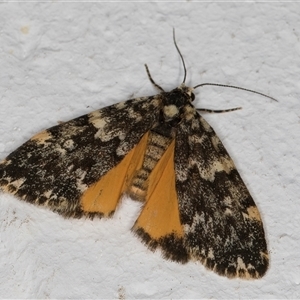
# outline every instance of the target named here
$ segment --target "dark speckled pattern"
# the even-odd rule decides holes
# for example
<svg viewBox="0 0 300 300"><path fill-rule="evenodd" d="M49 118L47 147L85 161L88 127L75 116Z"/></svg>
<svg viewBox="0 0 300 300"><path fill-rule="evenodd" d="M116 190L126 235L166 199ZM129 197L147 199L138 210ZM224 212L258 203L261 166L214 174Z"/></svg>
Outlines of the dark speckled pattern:
<svg viewBox="0 0 300 300"><path fill-rule="evenodd" d="M170 139L175 138L175 156L174 160L176 179L176 188L180 218L184 236L179 238L174 233L155 240L142 228L135 229L135 233L153 250L160 248L165 258L184 263L192 259L199 260L208 268L226 277L259 278L266 272L268 265L268 256L262 221L254 202L227 152L213 130L197 112L191 103L193 99L192 89L182 85L168 93L164 92L155 96L134 99L107 107L46 130L38 134L21 146L0 163L0 185L3 190L11 193L28 202L48 207L66 217L94 216L83 211L80 205L80 198L85 191L111 169L115 167L140 140L145 133L149 131Z"/></svg>

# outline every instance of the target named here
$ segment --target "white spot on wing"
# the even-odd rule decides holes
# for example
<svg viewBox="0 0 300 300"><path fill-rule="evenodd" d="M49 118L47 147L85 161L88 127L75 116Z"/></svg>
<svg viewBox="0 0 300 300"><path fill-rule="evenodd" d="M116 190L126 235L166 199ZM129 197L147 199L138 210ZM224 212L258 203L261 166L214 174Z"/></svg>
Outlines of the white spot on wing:
<svg viewBox="0 0 300 300"><path fill-rule="evenodd" d="M210 125L209 125L201 116L200 121L202 125L205 129L207 132L213 131L212 130L212 129Z"/></svg>
<svg viewBox="0 0 300 300"><path fill-rule="evenodd" d="M212 248L209 248L209 249L208 253L207 258L214 259L215 257L214 256L214 252Z"/></svg>
<svg viewBox="0 0 300 300"><path fill-rule="evenodd" d="M106 119L104 118L97 118L93 119L90 119L90 121L94 126L95 128L99 129L103 129L107 123Z"/></svg>
<svg viewBox="0 0 300 300"><path fill-rule="evenodd" d="M244 220L245 219L254 219L258 221L261 221L261 218L258 210L256 206L251 206L247 208L247 212L248 214L243 213Z"/></svg>
<svg viewBox="0 0 300 300"><path fill-rule="evenodd" d="M50 190L45 192L44 191L43 196L44 196L48 199L49 199L52 193L52 191Z"/></svg>
<svg viewBox="0 0 300 300"><path fill-rule="evenodd" d="M83 183L83 181L86 175L86 171L80 170L82 169L77 169L76 172L76 178L77 176L76 183L77 189L81 191L81 192L85 192L88 187L87 185Z"/></svg>
<svg viewBox="0 0 300 300"><path fill-rule="evenodd" d="M21 186L26 180L26 178L18 178L20 179L11 182L11 186L12 185L17 189L19 189Z"/></svg>
<svg viewBox="0 0 300 300"><path fill-rule="evenodd" d="M212 182L215 178L215 174L224 170L228 175L235 167L232 160L229 158L222 157L224 158L220 158L220 160L215 160L210 164L204 168L205 164L199 159L191 159L190 162L190 166L196 165L202 178L206 180L208 180Z"/></svg>
<svg viewBox="0 0 300 300"><path fill-rule="evenodd" d="M52 138L52 135L46 130L44 131L43 131L37 134L30 139L33 140L37 142L39 144L45 144L48 139Z"/></svg>
<svg viewBox="0 0 300 300"><path fill-rule="evenodd" d="M73 150L74 148L74 141L71 139L65 141L63 146L69 150Z"/></svg>
<svg viewBox="0 0 300 300"><path fill-rule="evenodd" d="M120 102L115 105L116 108L121 110L122 109L126 108L127 105L126 104L127 101L122 101L124 102Z"/></svg>

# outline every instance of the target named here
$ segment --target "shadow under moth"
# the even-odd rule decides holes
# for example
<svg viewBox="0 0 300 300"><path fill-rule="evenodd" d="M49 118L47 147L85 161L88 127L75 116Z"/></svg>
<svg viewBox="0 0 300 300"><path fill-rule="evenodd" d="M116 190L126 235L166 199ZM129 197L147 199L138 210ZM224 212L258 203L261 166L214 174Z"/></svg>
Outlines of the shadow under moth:
<svg viewBox="0 0 300 300"><path fill-rule="evenodd" d="M239 174L232 160L212 128L203 118L192 104L195 97L193 90L199 86L189 87L185 85L186 71L184 61L176 43L174 35L174 43L183 63L185 73L183 84L167 93L154 82L146 65L149 80L162 92L157 95L132 99L103 108L50 128L39 133L26 142L0 162L0 188L30 203L46 207L66 217L111 217L114 213L122 195L129 195L132 199L143 202L143 206L132 230L151 250L160 249L164 258L183 263L193 260L200 261L204 266L223 276L246 278L258 278L264 275L268 267L268 254L262 221L258 210Z"/></svg>

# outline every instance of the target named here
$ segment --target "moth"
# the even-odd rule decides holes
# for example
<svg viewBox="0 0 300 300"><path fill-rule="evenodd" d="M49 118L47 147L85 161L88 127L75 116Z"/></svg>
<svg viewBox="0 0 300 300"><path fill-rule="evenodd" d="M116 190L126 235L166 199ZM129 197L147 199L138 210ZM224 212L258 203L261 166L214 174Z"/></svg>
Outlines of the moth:
<svg viewBox="0 0 300 300"><path fill-rule="evenodd" d="M185 86L186 68L173 34L174 43L182 61L185 72L183 82L179 87L167 92L154 82L146 65L149 80L161 91L157 95L132 99L103 108L50 128L38 133L5 158L0 164L0 185L2 190L30 203L48 208L65 217L112 217L123 194L143 203L140 214L132 228L133 232L152 250L160 249L163 257L181 263L185 263L191 260L199 261L207 268L223 276L246 278L258 278L264 275L268 267L268 254L263 225L259 212L228 153L212 128L199 113L193 104L195 98L194 89L200 86L191 87Z"/></svg>

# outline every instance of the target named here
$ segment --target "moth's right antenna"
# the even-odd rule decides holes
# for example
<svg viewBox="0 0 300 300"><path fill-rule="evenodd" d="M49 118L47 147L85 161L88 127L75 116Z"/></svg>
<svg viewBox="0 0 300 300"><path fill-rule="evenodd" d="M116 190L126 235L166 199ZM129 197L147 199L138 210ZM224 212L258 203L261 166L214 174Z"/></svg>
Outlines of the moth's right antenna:
<svg viewBox="0 0 300 300"><path fill-rule="evenodd" d="M242 90L253 93L257 94L270 99L275 101L277 102L279 101L274 98L265 94L249 89L236 86L222 84L212 83L202 83L204 84L200 84L193 87L195 89L202 86L208 85L213 86L224 87L237 89Z"/></svg>
<svg viewBox="0 0 300 300"><path fill-rule="evenodd" d="M175 35L175 30L173 27L173 40L176 48L179 54L183 64L184 72L184 78L182 83L185 83L186 77L187 72L186 69L185 63L182 55L176 42Z"/></svg>

